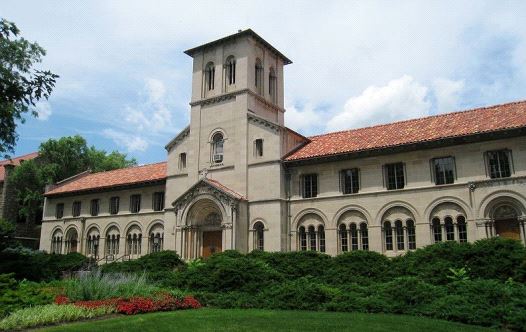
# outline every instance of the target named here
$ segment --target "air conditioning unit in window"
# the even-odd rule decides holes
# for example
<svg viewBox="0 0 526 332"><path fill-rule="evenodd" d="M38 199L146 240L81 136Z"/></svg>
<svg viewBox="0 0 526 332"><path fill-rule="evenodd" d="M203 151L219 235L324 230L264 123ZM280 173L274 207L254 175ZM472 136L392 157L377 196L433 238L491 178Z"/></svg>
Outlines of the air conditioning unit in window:
<svg viewBox="0 0 526 332"><path fill-rule="evenodd" d="M223 155L219 154L214 154L213 157L213 162L218 163L222 162L223 160Z"/></svg>

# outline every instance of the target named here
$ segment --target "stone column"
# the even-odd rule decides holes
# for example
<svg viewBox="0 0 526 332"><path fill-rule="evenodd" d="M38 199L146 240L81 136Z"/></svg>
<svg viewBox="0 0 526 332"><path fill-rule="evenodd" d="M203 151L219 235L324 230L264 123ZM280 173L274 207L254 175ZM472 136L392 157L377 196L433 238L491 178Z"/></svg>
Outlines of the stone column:
<svg viewBox="0 0 526 332"><path fill-rule="evenodd" d="M325 241L326 253L332 256L336 256L338 253L338 238L337 234L338 234L336 229L326 228L325 231Z"/></svg>

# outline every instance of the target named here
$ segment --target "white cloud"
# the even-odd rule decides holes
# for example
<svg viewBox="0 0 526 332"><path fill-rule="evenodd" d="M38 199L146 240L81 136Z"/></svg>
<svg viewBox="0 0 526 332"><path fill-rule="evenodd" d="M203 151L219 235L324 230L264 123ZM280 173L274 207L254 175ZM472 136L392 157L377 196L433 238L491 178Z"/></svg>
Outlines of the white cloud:
<svg viewBox="0 0 526 332"><path fill-rule="evenodd" d="M285 122L286 126L296 131L310 132L310 131L321 123L322 123L322 118L320 112L315 111L312 104L308 104L300 109L293 105L286 107L285 118Z"/></svg>
<svg viewBox="0 0 526 332"><path fill-rule="evenodd" d="M172 115L168 108L166 100L166 89L164 84L161 80L149 78L146 81L144 88L146 96L146 100L133 106L126 106L124 112L124 119L128 124L133 126L133 129L150 134L156 134L160 132L168 131L172 132L173 130Z"/></svg>
<svg viewBox="0 0 526 332"><path fill-rule="evenodd" d="M122 146L126 148L128 152L143 151L147 149L149 145L147 141L140 136L134 135L108 128L108 129L103 130L103 136L113 140L117 145Z"/></svg>
<svg viewBox="0 0 526 332"><path fill-rule="evenodd" d="M455 81L447 79L440 78L433 81L433 90L436 100L436 105L438 113L445 113L459 110L460 99L462 91L464 90L465 84L464 80Z"/></svg>
<svg viewBox="0 0 526 332"><path fill-rule="evenodd" d="M38 114L38 119L42 121L46 121L51 116L52 112L51 106L49 102L45 101L41 101L43 102L38 102L35 107L35 109Z"/></svg>
<svg viewBox="0 0 526 332"><path fill-rule="evenodd" d="M356 97L352 97L345 102L344 110L334 116L328 121L327 128L332 131L359 127L405 119L414 118L428 115L431 108L431 103L428 98L428 88L415 81L413 77L405 75L398 79L392 80L386 85L381 87L371 86L365 89L362 94Z"/></svg>

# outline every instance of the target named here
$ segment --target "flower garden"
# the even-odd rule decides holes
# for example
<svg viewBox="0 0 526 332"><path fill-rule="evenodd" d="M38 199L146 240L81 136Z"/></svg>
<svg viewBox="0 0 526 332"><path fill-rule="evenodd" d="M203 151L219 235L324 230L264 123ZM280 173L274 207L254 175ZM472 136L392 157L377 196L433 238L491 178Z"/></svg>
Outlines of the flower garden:
<svg viewBox="0 0 526 332"><path fill-rule="evenodd" d="M437 319L515 331L526 331L526 248L516 240L490 239L462 244L454 242L435 244L393 259L374 252L356 251L333 257L313 252L271 253L255 251L246 255L231 251L216 254L205 260L182 262L175 252L166 251L144 256L136 260L109 264L74 278L63 278L57 271L71 271L80 269L87 261L82 255L51 255L19 249L3 250L0 255L0 330L17 330L82 320L109 318L108 322L134 315L170 312L206 307L215 309L200 310L205 316L219 309L242 309L248 314L260 315L261 310L286 310L305 310L311 312L352 313L356 315L408 315L423 319Z"/></svg>

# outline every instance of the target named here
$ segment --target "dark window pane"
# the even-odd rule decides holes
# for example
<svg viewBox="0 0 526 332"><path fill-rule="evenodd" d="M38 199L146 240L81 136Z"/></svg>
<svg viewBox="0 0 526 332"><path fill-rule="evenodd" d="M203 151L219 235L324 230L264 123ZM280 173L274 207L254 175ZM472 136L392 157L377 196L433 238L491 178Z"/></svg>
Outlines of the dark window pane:
<svg viewBox="0 0 526 332"><path fill-rule="evenodd" d="M358 169L348 169L350 170L346 170L342 171L342 176L343 192L344 194L348 194L357 193L359 190L359 173Z"/></svg>

